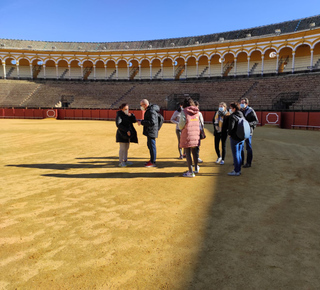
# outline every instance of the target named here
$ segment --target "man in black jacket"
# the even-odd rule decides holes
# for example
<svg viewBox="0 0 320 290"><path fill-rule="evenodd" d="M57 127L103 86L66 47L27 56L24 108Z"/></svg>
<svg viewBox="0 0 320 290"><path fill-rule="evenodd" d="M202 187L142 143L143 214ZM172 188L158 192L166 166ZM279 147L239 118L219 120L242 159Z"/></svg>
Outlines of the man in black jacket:
<svg viewBox="0 0 320 290"><path fill-rule="evenodd" d="M253 157L252 142L253 131L258 123L259 122L257 116L255 112L252 108L248 106L250 101L246 98L242 98L240 104L241 110L244 116L248 122L250 126L250 136L249 138L245 140L246 146L247 156L247 160L243 167L244 168L252 167L251 166ZM241 154L242 158L242 163L244 163L244 149L243 149Z"/></svg>
<svg viewBox="0 0 320 290"><path fill-rule="evenodd" d="M156 140L155 140L158 136L158 113L160 109L158 105L151 105L147 99L144 99L140 101L140 106L141 110L145 111L144 118L143 120L139 121L138 120L138 125L143 125L143 135L147 136L147 144L150 154L150 161L148 161L145 165L145 167L155 167L156 165Z"/></svg>

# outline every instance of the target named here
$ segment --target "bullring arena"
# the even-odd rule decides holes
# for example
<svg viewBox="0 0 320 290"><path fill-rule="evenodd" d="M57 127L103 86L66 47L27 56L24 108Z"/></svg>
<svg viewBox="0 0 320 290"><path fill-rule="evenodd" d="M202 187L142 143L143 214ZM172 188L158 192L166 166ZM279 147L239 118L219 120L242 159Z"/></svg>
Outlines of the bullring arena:
<svg viewBox="0 0 320 290"><path fill-rule="evenodd" d="M0 267L0 289L320 289L319 225L320 89L320 15L256 28L188 38L114 43L65 43L0 39L0 89L1 166ZM139 144L130 144L129 157L134 165L124 168L118 168L118 146L115 142L115 112L120 103L127 102L134 113L140 117L139 100L144 97L160 106L167 122L172 116L174 103L187 95L198 99L206 122L207 138L201 143L200 156L204 161L197 176L191 179L181 177L186 168L186 161L177 159L178 155L174 125L166 122L161 129L157 142L158 154L157 168L143 168L149 154L141 127L137 126ZM230 102L246 96L257 113L260 124L253 133L254 159L252 168L243 169L240 177L226 176L233 164L229 146L225 166L217 165L213 146L212 117L220 101Z"/></svg>

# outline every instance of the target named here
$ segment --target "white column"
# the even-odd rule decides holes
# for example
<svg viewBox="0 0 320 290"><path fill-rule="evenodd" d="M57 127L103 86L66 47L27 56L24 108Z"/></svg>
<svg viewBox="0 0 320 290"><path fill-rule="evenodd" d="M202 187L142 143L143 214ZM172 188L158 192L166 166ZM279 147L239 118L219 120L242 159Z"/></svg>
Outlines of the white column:
<svg viewBox="0 0 320 290"><path fill-rule="evenodd" d="M248 62L247 73L248 77L250 74L250 56L247 57Z"/></svg>
<svg viewBox="0 0 320 290"><path fill-rule="evenodd" d="M4 79L6 79L6 66L5 61L2 61L3 71Z"/></svg>
<svg viewBox="0 0 320 290"><path fill-rule="evenodd" d="M71 66L72 65L68 64L69 76L69 80L71 80Z"/></svg>
<svg viewBox="0 0 320 290"><path fill-rule="evenodd" d="M264 73L264 55L261 56L262 61L261 70L261 75L265 74Z"/></svg>
<svg viewBox="0 0 320 290"><path fill-rule="evenodd" d="M81 79L84 79L83 70L83 64L80 65L81 73Z"/></svg>
<svg viewBox="0 0 320 290"><path fill-rule="evenodd" d="M139 64L139 80L141 80L141 64Z"/></svg>
<svg viewBox="0 0 320 290"><path fill-rule="evenodd" d="M30 69L30 78L33 79L33 75L32 66L33 68L32 64L29 65Z"/></svg>
<svg viewBox="0 0 320 290"><path fill-rule="evenodd" d="M116 63L116 78L118 81L118 65Z"/></svg>
<svg viewBox="0 0 320 290"><path fill-rule="evenodd" d="M44 79L46 79L46 65L44 63L43 67L44 75Z"/></svg>
<svg viewBox="0 0 320 290"><path fill-rule="evenodd" d="M150 62L150 80L152 80L152 64Z"/></svg>
<svg viewBox="0 0 320 290"><path fill-rule="evenodd" d="M293 51L292 54L292 73L294 73L295 65L295 51Z"/></svg>
<svg viewBox="0 0 320 290"><path fill-rule="evenodd" d="M163 80L163 63L161 63L161 77Z"/></svg>
<svg viewBox="0 0 320 290"><path fill-rule="evenodd" d="M94 72L94 80L96 80L96 66L94 64L93 68Z"/></svg>
<svg viewBox="0 0 320 290"><path fill-rule="evenodd" d="M223 68L224 60L225 59L221 58L221 77L223 77Z"/></svg>
<svg viewBox="0 0 320 290"><path fill-rule="evenodd" d="M59 77L58 64L56 64L56 79L60 78Z"/></svg>
<svg viewBox="0 0 320 290"><path fill-rule="evenodd" d="M234 77L238 76L237 75L237 58L235 58L234 61Z"/></svg>
<svg viewBox="0 0 320 290"><path fill-rule="evenodd" d="M128 81L130 78L130 67L128 63L127 65L127 73Z"/></svg>
<svg viewBox="0 0 320 290"><path fill-rule="evenodd" d="M279 56L277 52L276 68L276 74L278 74L278 69L279 63L278 65L279 61Z"/></svg>
<svg viewBox="0 0 320 290"><path fill-rule="evenodd" d="M313 49L311 49L311 55L310 66L310 70L313 70Z"/></svg>
<svg viewBox="0 0 320 290"><path fill-rule="evenodd" d="M105 79L107 79L107 67L108 66L104 65L105 71Z"/></svg>
<svg viewBox="0 0 320 290"><path fill-rule="evenodd" d="M20 79L20 72L19 63L17 60L16 64L17 74L17 78Z"/></svg>
<svg viewBox="0 0 320 290"><path fill-rule="evenodd" d="M208 74L209 72L209 77L211 77L211 62L209 59L208 64L209 70Z"/></svg>
<svg viewBox="0 0 320 290"><path fill-rule="evenodd" d="M187 63L185 63L185 77L187 80Z"/></svg>
<svg viewBox="0 0 320 290"><path fill-rule="evenodd" d="M173 61L173 79L175 79L175 63Z"/></svg>
<svg viewBox="0 0 320 290"><path fill-rule="evenodd" d="M199 72L198 61L196 61L196 78L200 77L199 76Z"/></svg>

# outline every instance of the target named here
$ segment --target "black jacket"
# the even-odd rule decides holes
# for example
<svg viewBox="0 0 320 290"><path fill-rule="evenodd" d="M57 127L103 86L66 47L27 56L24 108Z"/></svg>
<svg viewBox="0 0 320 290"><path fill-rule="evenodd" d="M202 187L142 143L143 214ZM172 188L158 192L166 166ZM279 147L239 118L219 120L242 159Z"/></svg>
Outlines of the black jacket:
<svg viewBox="0 0 320 290"><path fill-rule="evenodd" d="M236 132L237 132L238 120L236 116L240 117L239 118L243 117L243 113L241 111L237 111L233 113L232 113L229 118L228 131L228 135L235 140L239 141L243 141L241 139L237 137Z"/></svg>
<svg viewBox="0 0 320 290"><path fill-rule="evenodd" d="M118 128L116 135L116 142L127 143L129 143L129 140L134 143L138 143L137 133L133 125L136 121L136 117L132 113L131 116L126 115L122 110L117 111L116 121L116 125ZM129 130L131 134L131 136L129 137L127 133Z"/></svg>
<svg viewBox="0 0 320 290"><path fill-rule="evenodd" d="M258 123L259 122L257 116L255 112L251 107L247 106L242 112L244 116L248 122L250 126L250 135L252 135L254 130Z"/></svg>
<svg viewBox="0 0 320 290"><path fill-rule="evenodd" d="M221 134L221 135L226 137L228 132L227 133L228 129L229 119L230 115L228 114L229 115L224 115L224 118L222 126L222 131L219 133L217 132L215 124L215 118L218 113L219 115L219 111L217 111L213 118L212 123L213 121L214 135L215 137L217 134Z"/></svg>
<svg viewBox="0 0 320 290"><path fill-rule="evenodd" d="M143 135L147 136L151 138L157 138L158 136L158 129L159 131L158 124L158 112L160 112L160 109L158 105L152 105L150 104L147 108L145 114L144 113L144 118L141 122L141 123L144 127L143 128Z"/></svg>

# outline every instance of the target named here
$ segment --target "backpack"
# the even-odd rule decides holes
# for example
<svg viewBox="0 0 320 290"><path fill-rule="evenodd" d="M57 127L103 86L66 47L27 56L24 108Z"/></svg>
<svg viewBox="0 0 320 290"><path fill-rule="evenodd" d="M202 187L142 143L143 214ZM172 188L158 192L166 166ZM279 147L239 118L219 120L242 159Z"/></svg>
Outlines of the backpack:
<svg viewBox="0 0 320 290"><path fill-rule="evenodd" d="M158 129L159 131L161 127L164 122L164 117L159 113L157 113L158 117Z"/></svg>
<svg viewBox="0 0 320 290"><path fill-rule="evenodd" d="M239 139L244 140L249 138L250 136L250 126L247 120L243 117L241 117L241 118L235 115L237 117L238 121L236 134Z"/></svg>

